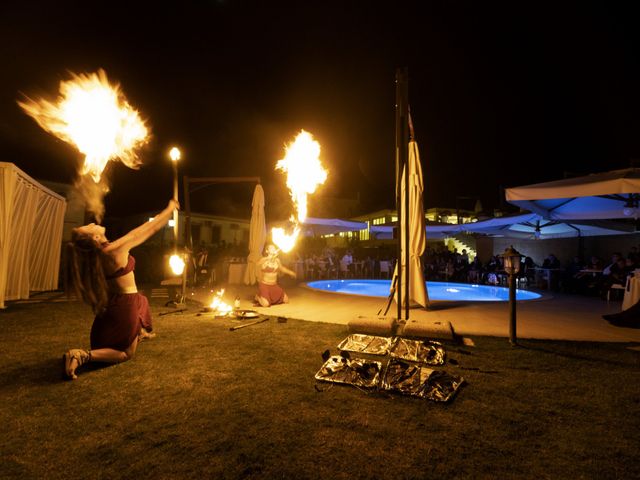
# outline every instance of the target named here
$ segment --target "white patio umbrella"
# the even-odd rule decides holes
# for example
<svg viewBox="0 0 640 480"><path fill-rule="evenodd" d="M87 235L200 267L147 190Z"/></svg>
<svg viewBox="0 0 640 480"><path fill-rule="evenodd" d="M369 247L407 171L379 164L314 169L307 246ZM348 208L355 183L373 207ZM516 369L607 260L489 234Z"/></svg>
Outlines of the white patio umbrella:
<svg viewBox="0 0 640 480"><path fill-rule="evenodd" d="M417 143L411 139L409 143L408 165L409 183L409 258L409 276L408 280L409 290L409 303L417 304L427 307L429 303L428 294L425 283L421 261L421 256L424 252L426 247L426 237L425 220L423 206L423 176ZM402 178L401 202L405 206L405 176L408 167L404 168ZM406 269L403 263L401 281L403 293L407 284ZM406 213L403 208L401 212L400 225L404 225ZM400 228L402 248L405 248L404 229ZM398 274L397 261L394 273L394 279ZM401 257L403 262L406 256L403 250ZM406 299L401 303L406 304Z"/></svg>
<svg viewBox="0 0 640 480"><path fill-rule="evenodd" d="M629 168L566 179L506 189L505 195L508 202L519 207L540 215L544 219L560 221L569 220L618 219L640 216L640 168Z"/></svg>
<svg viewBox="0 0 640 480"><path fill-rule="evenodd" d="M244 276L244 283L247 285L254 285L257 281L257 262L261 259L266 239L266 226L264 210L265 201L264 196L264 190L259 183L255 188L252 203L252 214L250 224L249 249L249 254L247 258L247 266Z"/></svg>

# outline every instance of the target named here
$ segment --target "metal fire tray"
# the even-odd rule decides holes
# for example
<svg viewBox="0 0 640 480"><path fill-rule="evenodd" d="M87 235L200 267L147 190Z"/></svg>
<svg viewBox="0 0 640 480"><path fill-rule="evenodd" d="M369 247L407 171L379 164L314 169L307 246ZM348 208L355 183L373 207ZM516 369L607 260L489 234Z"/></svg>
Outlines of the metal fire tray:
<svg viewBox="0 0 640 480"><path fill-rule="evenodd" d="M317 380L354 385L356 386L370 388L378 385L382 368L381 362L374 361L358 358L347 358L338 355L329 357L329 358L315 375Z"/></svg>
<svg viewBox="0 0 640 480"><path fill-rule="evenodd" d="M464 381L464 378L452 376L441 370L436 370L412 363L396 359L391 359L388 365L382 380L382 388L390 391L422 398L439 402L447 402L453 397Z"/></svg>
<svg viewBox="0 0 640 480"><path fill-rule="evenodd" d="M337 348L342 351L346 351L358 353L377 355L387 355L393 344L394 340L392 337L386 337L358 334L351 334L340 343Z"/></svg>
<svg viewBox="0 0 640 480"><path fill-rule="evenodd" d="M434 341L411 340L403 338L397 338L390 352L390 356L396 358L416 362L420 362L429 365L444 365L446 354L445 350L441 343Z"/></svg>

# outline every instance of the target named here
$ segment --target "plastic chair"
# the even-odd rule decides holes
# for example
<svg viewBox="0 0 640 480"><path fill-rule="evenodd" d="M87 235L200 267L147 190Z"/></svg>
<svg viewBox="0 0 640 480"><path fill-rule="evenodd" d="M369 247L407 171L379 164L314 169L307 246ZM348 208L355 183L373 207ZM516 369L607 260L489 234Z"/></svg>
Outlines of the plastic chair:
<svg viewBox="0 0 640 480"><path fill-rule="evenodd" d="M388 261L380 261L380 277L382 278L384 274L384 278L389 278L390 272L390 266Z"/></svg>
<svg viewBox="0 0 640 480"><path fill-rule="evenodd" d="M349 271L348 264L344 262L340 262L339 267L339 276L342 278L348 278L349 274Z"/></svg>
<svg viewBox="0 0 640 480"><path fill-rule="evenodd" d="M608 305L610 301L611 291L614 290L625 290L625 286L624 286L620 284L613 284L607 289L606 300L607 298L607 303Z"/></svg>

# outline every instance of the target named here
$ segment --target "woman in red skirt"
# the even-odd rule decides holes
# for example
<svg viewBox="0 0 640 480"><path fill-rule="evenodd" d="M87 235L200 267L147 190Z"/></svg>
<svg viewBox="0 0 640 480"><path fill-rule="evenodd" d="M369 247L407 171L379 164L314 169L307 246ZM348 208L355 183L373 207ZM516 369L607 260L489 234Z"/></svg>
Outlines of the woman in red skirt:
<svg viewBox="0 0 640 480"><path fill-rule="evenodd" d="M143 339L152 336L152 321L147 298L137 291L134 273L135 259L128 253L131 249L141 244L165 226L173 213L179 206L175 200L171 200L166 208L150 221L136 228L117 240L109 242L105 236L105 228L94 223L73 229L72 241L68 246L68 268L71 287L78 297L90 305L96 315L92 327L90 336L91 350L71 349L64 354L64 372L67 378L76 379L76 368L89 362L120 363L131 359L135 353L138 342Z"/></svg>
<svg viewBox="0 0 640 480"><path fill-rule="evenodd" d="M289 298L277 281L279 271L296 278L295 272L283 266L277 256L279 252L275 246L270 244L266 248L266 255L258 261L259 275L258 285L259 291L256 297L257 302L263 307L268 307L272 305L280 304L289 302Z"/></svg>

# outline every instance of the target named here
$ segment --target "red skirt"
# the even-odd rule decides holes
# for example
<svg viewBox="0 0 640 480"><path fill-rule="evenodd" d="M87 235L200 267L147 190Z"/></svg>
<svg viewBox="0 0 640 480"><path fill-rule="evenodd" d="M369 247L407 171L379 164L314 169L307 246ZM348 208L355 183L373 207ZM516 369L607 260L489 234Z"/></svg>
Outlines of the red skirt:
<svg viewBox="0 0 640 480"><path fill-rule="evenodd" d="M259 282L258 281L259 293L260 296L267 299L271 305L281 304L284 303L285 291L278 285L269 285Z"/></svg>
<svg viewBox="0 0 640 480"><path fill-rule="evenodd" d="M95 317L90 334L91 349L110 348L124 352L133 342L143 326L147 331L152 331L152 321L147 298L139 292L128 294L117 294L111 297L105 311Z"/></svg>

